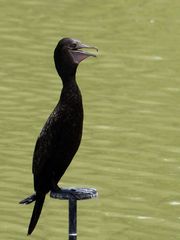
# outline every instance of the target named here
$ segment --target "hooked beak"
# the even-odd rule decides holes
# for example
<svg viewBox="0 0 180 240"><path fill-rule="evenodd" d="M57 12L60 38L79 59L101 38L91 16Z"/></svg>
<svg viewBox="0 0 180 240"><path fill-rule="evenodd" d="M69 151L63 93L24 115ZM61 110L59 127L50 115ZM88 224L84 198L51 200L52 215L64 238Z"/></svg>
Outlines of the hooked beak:
<svg viewBox="0 0 180 240"><path fill-rule="evenodd" d="M82 61L88 57L93 56L91 57L96 57L96 54L85 51L84 49L93 49L97 51L98 53L98 49L96 47L90 46L80 43L78 43L75 48L71 49L70 50L71 53L74 61L77 65L78 64Z"/></svg>

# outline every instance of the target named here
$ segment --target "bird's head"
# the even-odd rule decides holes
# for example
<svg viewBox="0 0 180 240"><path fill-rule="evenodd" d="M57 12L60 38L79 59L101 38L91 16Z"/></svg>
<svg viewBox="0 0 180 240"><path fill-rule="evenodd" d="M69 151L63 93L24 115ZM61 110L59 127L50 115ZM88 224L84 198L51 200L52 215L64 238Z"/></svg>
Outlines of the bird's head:
<svg viewBox="0 0 180 240"><path fill-rule="evenodd" d="M90 49L94 49L97 51L99 50L95 47L89 46L82 43L79 40L75 39L68 38L64 38L60 40L57 45L54 52L54 57L56 68L59 74L61 75L67 73L71 73L71 70L73 74L74 74L79 63L85 59L91 56L95 57L97 56L93 53L88 52L85 50Z"/></svg>

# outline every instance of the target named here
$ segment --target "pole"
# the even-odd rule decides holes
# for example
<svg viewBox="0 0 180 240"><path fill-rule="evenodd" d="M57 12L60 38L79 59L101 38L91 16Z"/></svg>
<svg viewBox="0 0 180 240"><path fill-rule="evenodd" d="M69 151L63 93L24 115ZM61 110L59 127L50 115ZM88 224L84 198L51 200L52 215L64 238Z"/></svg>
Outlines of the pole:
<svg viewBox="0 0 180 240"><path fill-rule="evenodd" d="M76 199L70 198L69 201L69 240L76 240L77 238L77 203Z"/></svg>

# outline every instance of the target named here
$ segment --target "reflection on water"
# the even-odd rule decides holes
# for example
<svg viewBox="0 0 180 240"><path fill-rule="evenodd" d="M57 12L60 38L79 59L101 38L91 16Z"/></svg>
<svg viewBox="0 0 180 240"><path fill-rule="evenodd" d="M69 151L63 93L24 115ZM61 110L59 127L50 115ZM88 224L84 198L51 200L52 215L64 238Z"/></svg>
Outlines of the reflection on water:
<svg viewBox="0 0 180 240"><path fill-rule="evenodd" d="M32 206L18 206L18 201L32 192L33 188L31 170L31 161L35 140L44 122L58 100L61 83L54 69L53 56L53 50L60 37L68 36L81 39L85 43L97 46L99 50L99 57L82 63L78 70L78 81L83 95L85 111L85 122L83 140L79 151L62 180L62 186L73 186L96 187L99 192L99 200L86 201L78 203L78 233L80 239L106 239L110 240L121 239L163 240L178 239L180 223L180 185L179 180L180 166L179 162L180 148L179 101L180 103L179 72L179 1L114 1L84 1L82 7L82 1L45 1L40 0L28 1L9 1L1 0L0 31L1 35L0 54L1 69L0 74L0 130L1 134L0 187L0 239L25 239ZM59 234L63 240L67 238L67 203L63 201L55 201L47 196L46 202L37 228L32 237L34 239L59 239Z"/></svg>

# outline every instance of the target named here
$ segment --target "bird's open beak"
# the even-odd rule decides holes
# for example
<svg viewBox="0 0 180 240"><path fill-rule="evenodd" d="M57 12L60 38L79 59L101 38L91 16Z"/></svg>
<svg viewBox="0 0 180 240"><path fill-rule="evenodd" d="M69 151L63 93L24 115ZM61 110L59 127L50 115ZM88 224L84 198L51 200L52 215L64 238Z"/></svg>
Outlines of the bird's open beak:
<svg viewBox="0 0 180 240"><path fill-rule="evenodd" d="M99 50L96 47L90 46L80 43L73 49L70 50L72 51L70 51L72 55L74 62L78 64L82 61L88 57L92 56L95 57L96 57L96 54L89 52L88 52L83 49L93 49L97 51Z"/></svg>

